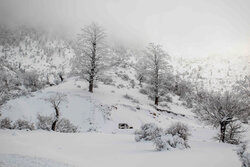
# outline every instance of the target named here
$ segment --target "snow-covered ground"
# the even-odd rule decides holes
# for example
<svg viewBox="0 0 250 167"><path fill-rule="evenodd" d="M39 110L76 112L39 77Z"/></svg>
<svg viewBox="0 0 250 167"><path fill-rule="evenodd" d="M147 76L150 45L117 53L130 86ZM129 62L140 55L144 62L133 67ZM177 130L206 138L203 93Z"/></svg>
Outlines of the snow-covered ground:
<svg viewBox="0 0 250 167"><path fill-rule="evenodd" d="M119 166L130 167L164 166L187 167L215 167L219 166L232 167L236 167L240 166L240 162L233 145L218 143L212 139L218 131L210 127L205 126L195 118L193 113L182 105L177 96L173 96L173 103L170 102L167 109L184 116L171 114L157 111L152 107L152 103L146 95L139 93L139 88L133 88L126 86L123 88L117 88L117 86L98 84L98 88L94 89L94 94L87 92L87 83L77 78L69 78L63 83L57 86L49 87L26 97L22 97L9 101L2 109L2 118L9 117L14 121L21 118L36 123L37 121L37 114L46 115L52 115L54 112L50 104L45 102L43 99L58 92L67 94L68 102L60 105L60 112L62 117L66 118L79 127L80 133L67 134L37 130L36 131L0 130L0 166L26 167L29 166L46 166L50 167L65 166L82 166L95 167L102 166L115 167ZM135 142L133 133L135 129L139 128L142 123L154 122L163 128L167 128L172 123L178 121L183 122L189 126L192 134L189 141L191 148L184 150L175 149L170 151L157 152L151 142ZM118 123L127 123L135 128L131 130L118 130ZM123 97L127 94L139 101L137 103ZM115 84L120 84L119 78L112 77L116 79ZM98 132L86 132L91 129L95 129ZM126 85L126 81L122 84Z"/></svg>
<svg viewBox="0 0 250 167"><path fill-rule="evenodd" d="M33 132L10 130L1 130L0 143L0 165L7 164L6 166L20 167L35 166L44 166L53 167L70 165L75 166L80 166L97 167L101 166L108 167L148 167L155 166L196 167L216 167L220 166L227 167L239 167L240 163L236 154L233 150L233 146L226 144L196 140L191 140L190 143L191 148L184 150L175 150L159 152L155 151L151 142L134 142L134 134L116 134L94 133L84 133L66 134L53 132L39 131L31 131ZM23 156L17 156L16 154L21 155Z"/></svg>
<svg viewBox="0 0 250 167"><path fill-rule="evenodd" d="M160 126L165 127L176 121L180 121L188 124L193 127L200 127L193 118L193 113L188 109L181 105L177 98L173 97L175 103L173 104L169 103L170 110L172 110L176 113L185 115L185 117L161 112L157 111L151 106L152 102L146 95L139 94L139 89L126 88L119 88L110 85L106 85L99 83L98 88L96 88L94 94L89 93L85 88L87 88L86 82L82 81L77 78L69 78L67 81L57 86L49 87L41 91L36 92L29 96L24 96L10 101L5 105L3 107L1 112L2 118L7 117L14 121L18 119L24 119L34 123L37 123L37 114L49 116L54 114L54 109L44 99L58 92L63 93L67 95L68 102L64 103L60 106L60 112L61 116L70 120L74 124L78 126L80 131L87 131L92 128L105 132L115 132L118 127L118 123L127 123L135 128L139 128L142 123L150 122L154 122ZM128 95L139 101L135 103L129 99L124 98L124 95Z"/></svg>

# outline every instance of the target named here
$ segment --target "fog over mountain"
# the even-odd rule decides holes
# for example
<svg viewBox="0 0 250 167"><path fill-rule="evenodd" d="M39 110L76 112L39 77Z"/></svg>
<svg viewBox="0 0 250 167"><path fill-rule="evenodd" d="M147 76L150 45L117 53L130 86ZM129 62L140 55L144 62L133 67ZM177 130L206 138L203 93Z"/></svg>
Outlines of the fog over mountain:
<svg viewBox="0 0 250 167"><path fill-rule="evenodd" d="M208 1L204 0L177 1L163 0L83 0L52 0L48 1L38 0L0 0L0 23L15 25L25 24L44 28L54 33L55 32L70 38L74 37L79 31L81 27L94 21L102 25L107 31L109 39L113 43L120 43L135 47L142 47L151 42L161 43L167 51L173 56L184 57L224 56L249 55L250 49L250 13L249 9L250 5L250 0L241 0L237 1L233 0L222 1L212 0Z"/></svg>

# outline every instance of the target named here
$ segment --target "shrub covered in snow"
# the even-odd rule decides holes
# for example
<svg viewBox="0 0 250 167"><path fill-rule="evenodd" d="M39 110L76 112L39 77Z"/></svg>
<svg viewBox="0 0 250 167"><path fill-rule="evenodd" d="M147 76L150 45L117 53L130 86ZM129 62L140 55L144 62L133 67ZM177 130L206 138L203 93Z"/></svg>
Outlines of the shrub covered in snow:
<svg viewBox="0 0 250 167"><path fill-rule="evenodd" d="M185 141L189 140L188 139L188 136L190 136L189 130L187 126L187 125L184 124L180 122L179 122L172 124L165 132L165 134L172 134L170 135L174 136L176 135L180 137Z"/></svg>
<svg viewBox="0 0 250 167"><path fill-rule="evenodd" d="M184 149L189 147L186 141L178 135L166 134L167 135L163 135L158 137L153 140L156 150L159 151L165 150L169 150L173 148Z"/></svg>
<svg viewBox="0 0 250 167"><path fill-rule="evenodd" d="M132 80L130 80L130 85L133 89L135 86L135 82L132 78Z"/></svg>
<svg viewBox="0 0 250 167"><path fill-rule="evenodd" d="M127 74L123 74L117 73L117 76L121 78L122 80L127 81L129 80L129 76Z"/></svg>
<svg viewBox="0 0 250 167"><path fill-rule="evenodd" d="M120 88L118 89L123 88L126 87L122 84L119 84L118 86L117 84L117 88Z"/></svg>
<svg viewBox="0 0 250 167"><path fill-rule="evenodd" d="M153 142L155 146L156 150L160 151L163 150L169 150L173 148L183 149L188 148L189 148L187 141L189 135L187 126L181 123L178 123L174 124L163 133L163 130L153 123L147 123L142 125L140 129L135 132L135 140L138 142L142 140L147 141L153 141Z"/></svg>
<svg viewBox="0 0 250 167"><path fill-rule="evenodd" d="M5 118L1 120L0 123L0 129L12 129L12 122L9 118Z"/></svg>
<svg viewBox="0 0 250 167"><path fill-rule="evenodd" d="M139 90L140 93L146 95L148 94L148 91L145 89L143 88Z"/></svg>
<svg viewBox="0 0 250 167"><path fill-rule="evenodd" d="M39 79L39 75L36 71L33 71L29 72L25 72L23 75L23 83L26 88L31 88L32 91L35 91L42 88L43 84L42 84Z"/></svg>
<svg viewBox="0 0 250 167"><path fill-rule="evenodd" d="M46 130L50 131L52 126L52 124L54 120L54 118L50 116L44 116L38 115L37 118L38 119L37 126L38 129Z"/></svg>
<svg viewBox="0 0 250 167"><path fill-rule="evenodd" d="M169 108L169 103L165 102L163 102L159 104L160 107Z"/></svg>
<svg viewBox="0 0 250 167"><path fill-rule="evenodd" d="M246 130L242 128L242 126L240 122L233 122L229 124L228 124L225 134L225 141L226 143L238 145L238 144L242 143L242 137L243 139L242 132L243 134ZM215 139L220 141L220 136L222 135L218 134L215 138Z"/></svg>
<svg viewBox="0 0 250 167"><path fill-rule="evenodd" d="M171 125L165 132L166 133L162 133L161 136L156 137L153 141L155 146L156 150L160 151L163 150L169 150L172 148L184 149L189 147L188 143L187 142L189 134L189 130L187 126L179 122L176 123Z"/></svg>
<svg viewBox="0 0 250 167"><path fill-rule="evenodd" d="M136 99L135 99L131 96L127 94L126 93L123 97L129 100L130 100L134 103L138 103L140 102Z"/></svg>
<svg viewBox="0 0 250 167"><path fill-rule="evenodd" d="M103 82L105 85L113 85L113 79L111 77L105 76L100 76L99 79L99 81Z"/></svg>
<svg viewBox="0 0 250 167"><path fill-rule="evenodd" d="M172 103L173 101L172 97L166 94L162 97L163 99L163 101L170 102Z"/></svg>
<svg viewBox="0 0 250 167"><path fill-rule="evenodd" d="M250 153L246 152L246 144L241 144L243 145L240 145L239 149L237 151L238 156L239 156L242 163L242 167L250 167Z"/></svg>
<svg viewBox="0 0 250 167"><path fill-rule="evenodd" d="M225 139L227 143L234 144L240 144L242 141L242 137L243 139L242 132L243 134L246 130L242 128L242 126L240 122L233 122L229 124L227 129L226 132Z"/></svg>
<svg viewBox="0 0 250 167"><path fill-rule="evenodd" d="M34 124L29 122L25 120L18 119L17 122L16 120L13 126L14 129L23 130L23 129L30 130L34 130L35 129Z"/></svg>
<svg viewBox="0 0 250 167"><path fill-rule="evenodd" d="M145 123L147 124L143 124L140 128L140 129L135 131L135 140L138 142L142 140L147 141L151 141L156 138L161 136L161 135L163 131L163 130L156 125L157 124L151 123Z"/></svg>
<svg viewBox="0 0 250 167"><path fill-rule="evenodd" d="M68 119L63 118L59 120L56 126L56 130L57 132L68 133L75 133L79 130L76 129L79 129L68 120Z"/></svg>
<svg viewBox="0 0 250 167"><path fill-rule="evenodd" d="M62 118L60 119L59 120L56 125L56 129L54 129L58 132L67 133L73 133L77 132L77 130L78 128L71 123L68 119ZM52 130L52 125L55 119L53 116L44 116L38 115L37 118L38 119L37 126L38 129L47 130L49 131Z"/></svg>

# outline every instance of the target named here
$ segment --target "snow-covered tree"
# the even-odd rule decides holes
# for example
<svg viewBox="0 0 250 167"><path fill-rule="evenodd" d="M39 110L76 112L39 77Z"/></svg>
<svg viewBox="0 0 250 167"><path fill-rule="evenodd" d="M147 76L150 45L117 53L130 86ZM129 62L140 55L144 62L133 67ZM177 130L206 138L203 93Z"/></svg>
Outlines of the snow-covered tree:
<svg viewBox="0 0 250 167"><path fill-rule="evenodd" d="M145 70L147 67L147 65L143 58L141 58L141 60L140 58L135 66L136 74L136 78L139 82L140 87L144 86L141 84L146 81L147 75L147 71Z"/></svg>
<svg viewBox="0 0 250 167"><path fill-rule="evenodd" d="M238 95L229 92L225 92L223 93L212 93L209 95L207 95L206 99L202 100L200 104L199 102L196 107L196 113L200 119L214 126L215 127L220 127L220 141L225 142L225 138L227 129L229 124L238 120L243 120L248 117L250 116L250 103L249 103Z"/></svg>
<svg viewBox="0 0 250 167"><path fill-rule="evenodd" d="M100 71L104 68L105 64L105 50L106 50L104 42L106 36L104 31L103 28L98 25L94 23L91 23L93 24L87 26L80 31L82 32L78 34L76 50L76 54L77 54L75 61L75 70L82 75L84 79L86 79L89 83L89 92L93 92L94 82L98 75Z"/></svg>
<svg viewBox="0 0 250 167"><path fill-rule="evenodd" d="M145 69L147 72L149 83L152 87L153 92L155 101L155 105L158 105L159 100L159 96L160 90L162 87L162 82L165 75L166 75L170 68L169 61L170 57L162 48L162 46L154 44L155 43L150 43L145 51L145 55L144 60L146 64L146 68Z"/></svg>
<svg viewBox="0 0 250 167"><path fill-rule="evenodd" d="M237 81L235 85L234 86L234 90L238 91L241 95L243 98L248 98L246 99L250 100L249 96L250 98L250 75L247 76L245 76L244 79Z"/></svg>
<svg viewBox="0 0 250 167"><path fill-rule="evenodd" d="M0 106L4 104L7 101L15 96L18 96L19 92L20 94L20 90L19 86L20 82L21 81L17 80L17 73L15 69L9 64L5 58L1 57L0 58Z"/></svg>
<svg viewBox="0 0 250 167"><path fill-rule="evenodd" d="M42 88L42 84L39 79L39 74L35 71L29 71L24 73L23 74L23 83L26 88L31 88L32 91L35 91L41 88Z"/></svg>
<svg viewBox="0 0 250 167"><path fill-rule="evenodd" d="M67 101L67 97L66 94L60 93L55 93L57 94L50 96L49 98L43 99L47 102L51 104L51 105L55 110L55 120L53 121L51 129L54 131L56 130L56 125L59 120L59 108L60 104Z"/></svg>

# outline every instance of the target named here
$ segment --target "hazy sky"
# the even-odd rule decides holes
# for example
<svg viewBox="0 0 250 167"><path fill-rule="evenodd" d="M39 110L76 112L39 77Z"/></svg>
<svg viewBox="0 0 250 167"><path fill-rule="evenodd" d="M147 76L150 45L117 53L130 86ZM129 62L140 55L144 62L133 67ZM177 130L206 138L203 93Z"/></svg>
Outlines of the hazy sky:
<svg viewBox="0 0 250 167"><path fill-rule="evenodd" d="M161 43L167 51L173 56L192 57L190 56L225 55L250 55L250 0L0 0L0 23L17 24L26 24L36 26L41 26L51 31L57 32L74 37L81 27L93 21L97 22L105 28L110 39L115 42L120 42L136 46L144 46L149 42Z"/></svg>

